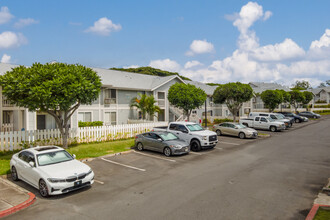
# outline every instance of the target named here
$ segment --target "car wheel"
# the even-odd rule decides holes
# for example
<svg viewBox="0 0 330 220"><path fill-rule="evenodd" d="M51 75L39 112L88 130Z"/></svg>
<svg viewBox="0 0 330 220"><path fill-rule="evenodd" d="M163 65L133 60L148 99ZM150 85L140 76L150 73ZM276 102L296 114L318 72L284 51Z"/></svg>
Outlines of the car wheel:
<svg viewBox="0 0 330 220"><path fill-rule="evenodd" d="M49 196L48 189L47 185L45 181L41 179L39 182L39 192L42 197L47 197Z"/></svg>
<svg viewBox="0 0 330 220"><path fill-rule="evenodd" d="M275 132L277 131L277 128L275 126L271 126L270 129L270 131Z"/></svg>
<svg viewBox="0 0 330 220"><path fill-rule="evenodd" d="M289 123L289 128L293 127L292 126L292 123Z"/></svg>
<svg viewBox="0 0 330 220"><path fill-rule="evenodd" d="M199 142L200 141L194 140L191 142L191 150L194 151L200 151L201 150L201 146Z"/></svg>
<svg viewBox="0 0 330 220"><path fill-rule="evenodd" d="M314 119L317 119L317 116L313 116Z"/></svg>
<svg viewBox="0 0 330 220"><path fill-rule="evenodd" d="M245 137L245 134L242 132L239 133L239 138L242 139L246 138Z"/></svg>
<svg viewBox="0 0 330 220"><path fill-rule="evenodd" d="M172 153L171 154L171 149L169 147L165 147L164 150L164 154L166 157L170 157Z"/></svg>
<svg viewBox="0 0 330 220"><path fill-rule="evenodd" d="M216 130L217 135L220 136L222 135L221 130Z"/></svg>
<svg viewBox="0 0 330 220"><path fill-rule="evenodd" d="M298 118L296 119L295 120L296 123L300 123L300 121Z"/></svg>
<svg viewBox="0 0 330 220"><path fill-rule="evenodd" d="M11 172L11 176L13 181L18 181L19 180L17 171L15 167L13 165Z"/></svg>
<svg viewBox="0 0 330 220"><path fill-rule="evenodd" d="M144 150L143 145L142 143L138 143L137 145L137 149L140 151L143 151Z"/></svg>

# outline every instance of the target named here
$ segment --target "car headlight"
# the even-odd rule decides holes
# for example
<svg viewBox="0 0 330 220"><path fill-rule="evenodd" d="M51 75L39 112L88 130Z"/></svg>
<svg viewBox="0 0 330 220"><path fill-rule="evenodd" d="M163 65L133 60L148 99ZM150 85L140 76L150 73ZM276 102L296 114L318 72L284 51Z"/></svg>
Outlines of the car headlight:
<svg viewBox="0 0 330 220"><path fill-rule="evenodd" d="M90 175L92 173L92 169L90 169L86 174L86 176Z"/></svg>
<svg viewBox="0 0 330 220"><path fill-rule="evenodd" d="M207 140L208 137L207 136L203 136L203 140Z"/></svg>
<svg viewBox="0 0 330 220"><path fill-rule="evenodd" d="M178 146L172 145L168 146L176 149L181 149L183 147L180 145L176 145Z"/></svg>
<svg viewBox="0 0 330 220"><path fill-rule="evenodd" d="M47 180L52 183L57 183L66 182L66 180L65 179L57 178L48 178Z"/></svg>

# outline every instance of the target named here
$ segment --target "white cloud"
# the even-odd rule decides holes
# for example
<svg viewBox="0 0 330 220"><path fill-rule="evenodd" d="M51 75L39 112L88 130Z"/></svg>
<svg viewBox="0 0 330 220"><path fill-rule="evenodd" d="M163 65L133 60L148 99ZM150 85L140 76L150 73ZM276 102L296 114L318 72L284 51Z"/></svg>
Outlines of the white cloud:
<svg viewBox="0 0 330 220"><path fill-rule="evenodd" d="M192 61L185 62L187 63L184 65L185 70L186 69L190 69L196 67L204 65L198 61L194 60Z"/></svg>
<svg viewBox="0 0 330 220"><path fill-rule="evenodd" d="M27 18L25 19L19 19L19 21L14 24L15 29L16 28L20 28L34 24L38 24L40 22L37 20L35 20L31 18Z"/></svg>
<svg viewBox="0 0 330 220"><path fill-rule="evenodd" d="M195 40L191 43L190 48L190 50L186 52L186 55L189 56L195 56L193 55L198 54L211 53L215 51L214 48L213 44L204 40Z"/></svg>
<svg viewBox="0 0 330 220"><path fill-rule="evenodd" d="M129 66L123 66L124 69L134 68L138 68L141 66L137 65L131 65Z"/></svg>
<svg viewBox="0 0 330 220"><path fill-rule="evenodd" d="M11 59L11 56L10 56L6 54L4 54L1 59L1 63L10 63Z"/></svg>
<svg viewBox="0 0 330 220"><path fill-rule="evenodd" d="M264 14L263 21L264 19L264 21L268 19L272 16L272 12L270 11L266 11Z"/></svg>
<svg viewBox="0 0 330 220"><path fill-rule="evenodd" d="M86 32L90 32L94 33L98 35L106 36L110 35L111 32L120 31L122 28L120 24L115 24L109 19L105 17L101 18L93 23L95 24L84 31Z"/></svg>
<svg viewBox="0 0 330 220"><path fill-rule="evenodd" d="M150 66L154 68L155 68L172 72L176 72L180 70L181 68L181 66L175 61L168 59L164 59L162 60L154 60L149 63L149 67Z"/></svg>
<svg viewBox="0 0 330 220"><path fill-rule="evenodd" d="M23 34L17 33L19 34L17 34L13 32L7 31L0 34L0 49L6 49L16 47L18 47L23 44L27 43L27 41Z"/></svg>
<svg viewBox="0 0 330 220"><path fill-rule="evenodd" d="M330 29L326 29L325 33L321 36L320 40L316 40L311 43L310 48L311 49L326 47L330 47Z"/></svg>
<svg viewBox="0 0 330 220"><path fill-rule="evenodd" d="M11 14L10 13L8 7L4 6L2 8L1 6L0 13L0 24L4 24L10 21L14 16Z"/></svg>
<svg viewBox="0 0 330 220"><path fill-rule="evenodd" d="M253 25L253 23L263 17L263 15L264 15L262 6L255 2L248 2L247 4L242 7L238 17L234 22L233 25L237 27L241 33L246 33L249 28Z"/></svg>

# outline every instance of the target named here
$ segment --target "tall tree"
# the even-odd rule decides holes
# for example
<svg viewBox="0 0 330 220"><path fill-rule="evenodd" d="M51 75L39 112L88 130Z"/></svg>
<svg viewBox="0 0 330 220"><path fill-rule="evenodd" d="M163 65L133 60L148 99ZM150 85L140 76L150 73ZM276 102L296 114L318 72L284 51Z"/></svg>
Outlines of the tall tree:
<svg viewBox="0 0 330 220"><path fill-rule="evenodd" d="M305 90L310 89L312 88L309 82L308 81L302 80L301 81L297 80L293 86L292 84L293 88L291 89Z"/></svg>
<svg viewBox="0 0 330 220"><path fill-rule="evenodd" d="M261 93L261 96L260 96L265 105L269 110L269 112L273 112L275 108L283 102L283 97L281 93L277 90L266 90Z"/></svg>
<svg viewBox="0 0 330 220"><path fill-rule="evenodd" d="M101 87L101 82L100 78L95 71L85 66L61 63L47 63L45 64L35 63L30 67L20 66L12 69L0 78L0 84L3 89L3 93L10 102L18 106L26 108L30 111L39 111L46 112L54 117L56 123L61 133L63 141L63 147L67 148L68 144L67 140L69 133L69 120L73 114L81 104L90 104L98 98Z"/></svg>
<svg viewBox="0 0 330 220"><path fill-rule="evenodd" d="M303 102L304 98L304 94L298 90L293 90L289 92L291 97L290 105L291 103L294 107L295 108L295 112L297 112L298 105Z"/></svg>
<svg viewBox="0 0 330 220"><path fill-rule="evenodd" d="M178 108L182 109L187 117L189 122L190 115L192 111L193 110L202 106L206 100L207 96L205 92L201 89L196 87L196 86L189 84L175 83L177 84L172 85L169 90L168 93L168 99L171 104Z"/></svg>
<svg viewBox="0 0 330 220"><path fill-rule="evenodd" d="M283 90L277 90L282 96L282 103L290 103L291 99L290 93L282 89ZM282 110L282 104L280 106L281 108L281 112Z"/></svg>
<svg viewBox="0 0 330 220"><path fill-rule="evenodd" d="M236 116L243 104L245 102L249 101L253 96L253 91L250 85L246 84L243 84L239 82L235 82L237 83L229 83L221 85L214 91L213 95L213 99L215 103L223 104L224 103L226 104L230 112L232 113L234 121L236 121Z"/></svg>
<svg viewBox="0 0 330 220"><path fill-rule="evenodd" d="M145 94L138 93L138 97L134 97L131 102L131 107L135 107L141 111L143 121L145 119L147 111L147 104L148 106L147 99L147 95Z"/></svg>
<svg viewBox="0 0 330 220"><path fill-rule="evenodd" d="M147 103L146 108L146 112L148 113L150 120L153 120L155 113L159 113L161 110L159 106L155 105L156 103L156 101L153 95L149 95L151 96L148 96L146 101Z"/></svg>
<svg viewBox="0 0 330 220"><path fill-rule="evenodd" d="M313 93L308 91L304 91L303 93L304 99L303 97L302 104L306 105L305 106L307 111L308 111L308 105L310 102L314 97Z"/></svg>

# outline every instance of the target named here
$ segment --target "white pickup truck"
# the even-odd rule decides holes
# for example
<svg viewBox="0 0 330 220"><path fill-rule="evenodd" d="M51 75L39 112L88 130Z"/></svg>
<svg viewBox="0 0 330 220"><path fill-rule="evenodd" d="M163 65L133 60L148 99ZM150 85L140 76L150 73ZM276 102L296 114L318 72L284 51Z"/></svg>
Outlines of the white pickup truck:
<svg viewBox="0 0 330 220"><path fill-rule="evenodd" d="M190 147L192 151L199 151L204 147L213 148L218 142L217 135L215 132L208 130L203 129L200 125L192 122L172 122L167 126L169 127L155 127L154 126L153 131L167 131L172 133L179 137L180 139L184 140L191 145L190 146Z"/></svg>
<svg viewBox="0 0 330 220"><path fill-rule="evenodd" d="M273 132L278 131L285 130L286 128L285 124L282 122L276 121L273 119L269 117L258 116L253 118L248 118L240 119L239 122L245 126L257 129L269 130Z"/></svg>

